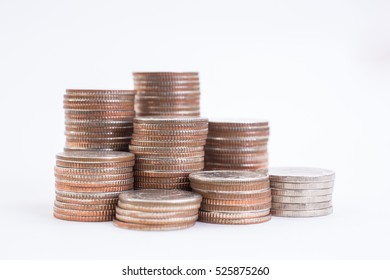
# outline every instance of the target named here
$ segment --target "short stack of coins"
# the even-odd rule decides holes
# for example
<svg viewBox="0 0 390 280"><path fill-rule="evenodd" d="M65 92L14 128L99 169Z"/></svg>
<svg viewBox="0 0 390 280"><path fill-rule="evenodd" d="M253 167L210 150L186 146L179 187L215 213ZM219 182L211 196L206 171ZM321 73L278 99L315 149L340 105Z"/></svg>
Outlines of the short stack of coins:
<svg viewBox="0 0 390 280"><path fill-rule="evenodd" d="M247 171L228 171L219 170L215 171L206 171L191 173L190 178L192 190L202 195L203 199L199 213L199 221L203 222L219 224L254 224L266 222L271 219L270 211L271 205L271 193L269 183L268 175L257 172Z"/></svg>
<svg viewBox="0 0 390 280"><path fill-rule="evenodd" d="M264 170L268 170L268 153L267 149L269 134L269 127L267 121L253 121L209 121L209 132L205 149L205 170L246 170L251 171Z"/></svg>
<svg viewBox="0 0 390 280"><path fill-rule="evenodd" d="M203 170L204 166L204 147L207 136L207 119L198 117L177 117L173 118L157 117L138 117L134 119L134 131L129 149L135 156L135 189L142 189L154 188L163 189L175 189L190 190L190 186L188 175L193 172Z"/></svg>
<svg viewBox="0 0 390 280"><path fill-rule="evenodd" d="M136 100L136 108L137 116L200 116L200 89L199 76L197 72L133 72L134 87L137 91Z"/></svg>
<svg viewBox="0 0 390 280"><path fill-rule="evenodd" d="M55 177L56 199L54 209L54 216L59 219L72 221L91 222L109 221L113 219L118 198L121 192L133 189L134 180L133 177L134 155L130 153L126 152L113 151L109 152L103 151L66 151L56 155Z"/></svg>
<svg viewBox="0 0 390 280"><path fill-rule="evenodd" d="M135 99L135 91L131 90L90 90L68 89L64 97L65 120L66 130L65 132L66 138L65 150L85 150L128 151L128 146L130 142L132 131L132 120L135 115L134 107Z"/></svg>
<svg viewBox="0 0 390 280"><path fill-rule="evenodd" d="M272 193L272 207L271 212L273 216L290 217L314 217L328 215L333 212L332 201L332 196L335 176L335 172L326 169L299 167L281 167L277 168L271 168L269 172L270 182Z"/></svg>
<svg viewBox="0 0 390 280"><path fill-rule="evenodd" d="M120 195L118 205L116 208L116 217L114 221L115 225L121 228L140 230L174 230L188 228L194 225L198 217L198 212L202 198L199 194L181 190L147 189L149 190L135 190L124 193Z"/></svg>

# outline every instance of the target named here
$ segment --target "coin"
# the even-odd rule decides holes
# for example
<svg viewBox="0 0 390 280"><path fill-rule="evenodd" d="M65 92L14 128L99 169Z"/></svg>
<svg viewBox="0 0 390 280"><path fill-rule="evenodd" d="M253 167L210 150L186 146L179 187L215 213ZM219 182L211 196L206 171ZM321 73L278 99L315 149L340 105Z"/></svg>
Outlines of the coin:
<svg viewBox="0 0 390 280"><path fill-rule="evenodd" d="M116 207L116 213L123 216L126 216L134 218L149 219L162 219L177 218L181 218L193 216L198 215L198 209L194 209L185 211L181 211L159 212L149 212L130 210L123 209L119 207Z"/></svg>
<svg viewBox="0 0 390 280"><path fill-rule="evenodd" d="M242 212L253 211L257 210L270 209L271 208L271 204L270 202L268 203L251 205L247 206L248 205L242 206L235 206L215 205L211 205L202 203L200 209L204 211L213 212Z"/></svg>
<svg viewBox="0 0 390 280"><path fill-rule="evenodd" d="M54 217L58 219L70 221L87 222L100 222L111 221L113 220L113 216L81 216L67 215L54 212Z"/></svg>
<svg viewBox="0 0 390 280"><path fill-rule="evenodd" d="M294 190L282 189L278 189L272 188L272 195L281 196L306 196L310 197L315 196L319 196L332 194L333 190L333 188L324 189L306 190Z"/></svg>
<svg viewBox="0 0 390 280"><path fill-rule="evenodd" d="M235 220L240 219L246 219L257 218L265 216L267 216L271 213L269 207L268 209L264 209L251 211L231 212L211 212L200 210L199 213L199 217L211 218L222 219L231 219Z"/></svg>
<svg viewBox="0 0 390 280"><path fill-rule="evenodd" d="M315 217L328 215L332 213L333 211L333 207L328 207L328 208L313 210L294 211L284 210L276 210L272 209L270 213L274 216L289 217Z"/></svg>
<svg viewBox="0 0 390 280"><path fill-rule="evenodd" d="M326 202L310 203L272 203L272 209L277 210L288 210L292 211L303 210L314 210L328 208L332 206L332 202L330 201L324 201Z"/></svg>
<svg viewBox="0 0 390 280"><path fill-rule="evenodd" d="M240 219L224 219L213 217L203 217L199 216L199 221L201 222L219 224L241 225L250 224L257 224L267 222L271 220L271 214L266 216L256 218Z"/></svg>
<svg viewBox="0 0 390 280"><path fill-rule="evenodd" d="M128 186L132 185L134 181L133 177L129 178L131 179L122 180L118 180L100 181L76 181L75 179L67 180L60 179L56 178L56 184L64 186L81 187L91 187L120 186Z"/></svg>
<svg viewBox="0 0 390 280"><path fill-rule="evenodd" d="M116 213L115 218L118 220L123 222L147 225L159 225L176 224L189 223L193 222L194 224L198 218L198 214L192 216L175 218L158 218L154 219L146 218L134 218L134 217L117 214Z"/></svg>
<svg viewBox="0 0 390 280"><path fill-rule="evenodd" d="M330 201L332 200L332 196L330 193L329 195L309 196L281 196L273 195L272 197L272 201L276 203L316 203Z"/></svg>
<svg viewBox="0 0 390 280"><path fill-rule="evenodd" d="M78 181L76 182L84 181L91 182L112 181L120 181L132 179L133 181L133 173L132 172L125 174L105 175L90 175L86 176L86 175L65 174L61 174L55 173L55 177L60 180L63 181Z"/></svg>
<svg viewBox="0 0 390 280"><path fill-rule="evenodd" d="M165 123L170 124L177 124L196 123L196 122L207 123L209 119L198 117L177 117L173 118L157 117L138 117L133 120L134 123L155 124L161 124Z"/></svg>
<svg viewBox="0 0 390 280"><path fill-rule="evenodd" d="M86 211L98 211L115 210L115 204L100 204L102 205L96 204L82 204L76 203L78 204L63 202L59 201L55 201L55 207L64 209L68 209Z"/></svg>
<svg viewBox="0 0 390 280"><path fill-rule="evenodd" d="M201 171L203 172L198 172L190 174L190 180L195 183L197 182L201 183L208 182L216 184L217 183L229 184L240 183L244 183L259 182L268 181L268 176L260 173L251 172L247 171Z"/></svg>
<svg viewBox="0 0 390 280"><path fill-rule="evenodd" d="M248 127L256 127L261 128L270 126L267 120L255 119L240 120L236 119L218 119L216 120L211 120L209 121L209 125L210 129L219 129L227 127L229 129L240 128L244 129Z"/></svg>
<svg viewBox="0 0 390 280"><path fill-rule="evenodd" d="M91 193L73 192L56 190L55 192L57 196L65 197L69 198L82 199L89 199L93 200L100 199L105 199L118 198L120 193L121 192L115 192L95 193Z"/></svg>
<svg viewBox="0 0 390 280"><path fill-rule="evenodd" d="M133 173L133 169L132 167L122 168L108 168L88 169L66 168L61 167L59 166L55 166L54 171L55 169L55 174L58 174L64 176L74 175L87 176L93 176L97 175L97 176L101 175L103 176L114 175L131 174Z"/></svg>
<svg viewBox="0 0 390 280"><path fill-rule="evenodd" d="M259 183L243 184L205 184L191 183L191 187L195 190L214 191L216 192L221 191L247 191L265 189L269 189L269 183L270 182L267 181Z"/></svg>
<svg viewBox="0 0 390 280"><path fill-rule="evenodd" d="M186 204L200 204L202 197L198 194L190 192L178 190L152 190L136 190L123 193L119 196L120 202L141 205L149 205L153 206L158 205L174 205L176 206Z"/></svg>
<svg viewBox="0 0 390 280"><path fill-rule="evenodd" d="M163 158L153 157L149 158L145 157L137 156L136 161L135 159L136 164L150 164L159 165L180 164L187 164L202 163L204 162L204 158L203 156L199 157L187 157Z"/></svg>
<svg viewBox="0 0 390 280"><path fill-rule="evenodd" d="M196 135L201 136L206 136L205 139L207 136L207 129L179 130L150 130L138 129L136 128L133 132L140 136L145 135L149 135L154 136L152 135L163 136L165 135L170 136L196 136Z"/></svg>
<svg viewBox="0 0 390 280"><path fill-rule="evenodd" d="M108 206L112 205L115 206L118 202L118 198L97 199L82 199L66 197L58 196L57 194L56 198L56 202L59 202L73 204L81 205L85 206L90 205L104 205Z"/></svg>
<svg viewBox="0 0 390 280"><path fill-rule="evenodd" d="M199 139L191 140L177 140L159 141L161 140L155 141L150 141L138 140L133 138L131 141L131 146L156 147L189 147L202 146L202 147L206 144L206 140Z"/></svg>
<svg viewBox="0 0 390 280"><path fill-rule="evenodd" d="M134 161L114 162L82 162L72 161L56 160L56 163L57 167L69 168L86 169L97 169L104 168L102 169L111 168L132 168L134 165Z"/></svg>
<svg viewBox="0 0 390 280"><path fill-rule="evenodd" d="M154 231L161 231L176 230L185 229L193 226L196 223L192 222L179 224L159 225L150 225L138 224L122 222L115 219L114 218L113 222L115 226L122 228L135 230Z"/></svg>
<svg viewBox="0 0 390 280"><path fill-rule="evenodd" d="M155 171L157 170L150 171L147 170L143 171L134 171L135 178L140 177L150 177L157 178L155 177L162 178L170 178L187 177L192 171Z"/></svg>
<svg viewBox="0 0 390 280"><path fill-rule="evenodd" d="M272 188L281 189L304 189L308 190L313 189L324 189L333 188L334 184L334 181L327 181L323 182L317 182L297 183L287 183L275 182L271 182L271 186Z"/></svg>
<svg viewBox="0 0 390 280"><path fill-rule="evenodd" d="M270 176L270 180L274 182L285 182L290 183L299 182L297 183L304 182L326 182L334 180L335 176L335 172L329 170L317 168L299 167L276 167L278 168L273 168L269 170Z"/></svg>
<svg viewBox="0 0 390 280"><path fill-rule="evenodd" d="M71 209L61 208L54 206L54 212L58 214L60 214L74 216L94 217L99 216L111 216L115 214L115 210L102 210L98 211L86 210L75 210Z"/></svg>
<svg viewBox="0 0 390 280"><path fill-rule="evenodd" d="M56 154L56 159L58 160L86 162L118 162L131 161L135 159L134 154L129 153L125 152L102 152L98 151L80 152L73 151L75 152L64 152Z"/></svg>
<svg viewBox="0 0 390 280"><path fill-rule="evenodd" d="M246 199L236 200L238 199L232 200L227 200L213 199L203 198L202 202L203 204L221 206L237 206L241 207L248 206L252 206L260 204L270 203L271 201L271 195L256 199ZM270 192L267 193L270 194Z"/></svg>
<svg viewBox="0 0 390 280"><path fill-rule="evenodd" d="M133 185L118 186L102 187L81 187L77 186L75 187L67 185L63 185L56 183L54 187L58 190L73 192L81 192L85 193L90 192L94 193L101 192L120 192L132 189Z"/></svg>
<svg viewBox="0 0 390 280"><path fill-rule="evenodd" d="M161 136L157 135L153 135L137 134L135 131L132 135L132 139L140 141L186 141L190 140L195 141L206 140L207 136L206 134L200 135L163 135Z"/></svg>
<svg viewBox="0 0 390 280"><path fill-rule="evenodd" d="M170 212L185 211L183 212L193 211L197 212L198 211L200 206L199 203L182 204L176 205L172 204L168 205L150 205L134 204L124 203L120 201L118 201L118 207L122 209L134 211L150 212L155 213L166 212Z"/></svg>
<svg viewBox="0 0 390 280"><path fill-rule="evenodd" d="M268 197L272 194L270 189L251 191L239 191L241 192L235 191L208 191L197 189L192 188L194 191L202 195L202 197L212 199L228 200L253 199L259 199L261 198Z"/></svg>

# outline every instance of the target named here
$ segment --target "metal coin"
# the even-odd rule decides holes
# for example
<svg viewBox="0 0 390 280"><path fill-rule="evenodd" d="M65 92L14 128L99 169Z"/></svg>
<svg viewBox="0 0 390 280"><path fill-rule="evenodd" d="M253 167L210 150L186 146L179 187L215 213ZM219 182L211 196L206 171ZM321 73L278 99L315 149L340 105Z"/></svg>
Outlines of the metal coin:
<svg viewBox="0 0 390 280"><path fill-rule="evenodd" d="M299 167L279 167L275 168L271 168L269 172L271 181L280 182L298 183L303 182L326 182L334 180L335 176L335 172L329 170L317 168Z"/></svg>
<svg viewBox="0 0 390 280"><path fill-rule="evenodd" d="M141 224L127 223L119 221L115 219L114 218L113 222L117 227L127 229L135 230L154 231L160 231L177 230L184 229L192 227L195 223L193 222L186 223L180 224L159 225L147 225Z"/></svg>
<svg viewBox="0 0 390 280"><path fill-rule="evenodd" d="M333 213L333 207L328 207L330 208L327 208L316 210L293 211L285 210L271 210L271 214L274 216L287 217L315 217L328 215L332 213Z"/></svg>

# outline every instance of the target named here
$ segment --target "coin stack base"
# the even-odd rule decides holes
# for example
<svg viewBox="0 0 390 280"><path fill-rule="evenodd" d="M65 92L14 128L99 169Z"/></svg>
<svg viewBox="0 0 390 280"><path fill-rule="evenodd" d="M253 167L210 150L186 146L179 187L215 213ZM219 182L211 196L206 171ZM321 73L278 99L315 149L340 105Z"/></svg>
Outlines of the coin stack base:
<svg viewBox="0 0 390 280"><path fill-rule="evenodd" d="M119 195L124 191L132 189L134 180L133 177L134 155L126 152L80 151L58 153L55 169L56 185L56 198L54 208L54 217L64 220L86 222L100 222L112 220L115 214L115 205L117 204Z"/></svg>
<svg viewBox="0 0 390 280"><path fill-rule="evenodd" d="M64 105L66 121L65 120L66 129L65 133L66 137L65 151L78 150L96 150L109 151L113 150L124 151L128 151L128 145L130 142L132 131L132 120L135 115L134 107L135 91L131 90L84 90L68 89L64 97Z"/></svg>
<svg viewBox="0 0 390 280"><path fill-rule="evenodd" d="M333 171L316 168L294 167L281 167L277 168L271 168L269 172L270 182L272 193L272 207L271 212L273 216L288 217L315 217L328 215L333 212L332 201L332 197L335 174Z"/></svg>
<svg viewBox="0 0 390 280"><path fill-rule="evenodd" d="M268 153L267 148L269 133L268 121L253 120L255 121L209 121L209 132L205 149L205 170L247 170L256 171L261 170L267 173L268 163Z"/></svg>
<svg viewBox="0 0 390 280"><path fill-rule="evenodd" d="M203 198L199 214L199 221L208 223L237 225L250 224L256 224L266 222L271 219L270 211L271 205L271 192L269 186L268 175L249 171L224 171L206 171L191 173L190 176L191 186L194 192L201 194Z"/></svg>
<svg viewBox="0 0 390 280"><path fill-rule="evenodd" d="M204 166L204 146L207 135L207 119L195 117L196 118L178 117L173 118L155 117L138 117L134 119L134 131L132 143L129 147L130 151L135 154L135 189L142 189L154 188L161 189L175 189L190 190L190 186L188 175L192 172L203 170Z"/></svg>
<svg viewBox="0 0 390 280"><path fill-rule="evenodd" d="M195 72L133 72L134 86L137 91L136 100L136 108L137 116L163 116L167 117L178 116L194 116L192 117L200 116L200 96L199 75Z"/></svg>
<svg viewBox="0 0 390 280"><path fill-rule="evenodd" d="M121 228L137 230L158 231L185 229L193 226L198 218L198 212L202 197L196 193L180 190L149 189L147 190L136 190L127 192L120 195L118 204L116 208L116 217L113 224Z"/></svg>

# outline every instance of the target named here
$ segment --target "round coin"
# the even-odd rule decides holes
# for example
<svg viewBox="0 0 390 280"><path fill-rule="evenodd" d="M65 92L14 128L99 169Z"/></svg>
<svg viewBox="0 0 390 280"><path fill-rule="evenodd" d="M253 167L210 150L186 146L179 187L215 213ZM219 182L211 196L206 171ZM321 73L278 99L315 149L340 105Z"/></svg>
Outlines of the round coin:
<svg viewBox="0 0 390 280"><path fill-rule="evenodd" d="M330 170L317 168L299 167L276 167L269 170L270 181L281 182L295 183L306 182L326 182L334 180L335 176L335 172Z"/></svg>
<svg viewBox="0 0 390 280"><path fill-rule="evenodd" d="M332 213L333 211L333 207L328 207L328 208L313 210L296 211L282 210L276 210L272 209L270 213L274 216L287 217L315 217L328 215Z"/></svg>
<svg viewBox="0 0 390 280"><path fill-rule="evenodd" d="M114 218L113 222L117 227L127 229L135 230L154 231L161 231L176 230L185 229L191 227L196 223L192 222L180 224L158 225L150 225L138 224L122 222L115 219Z"/></svg>

